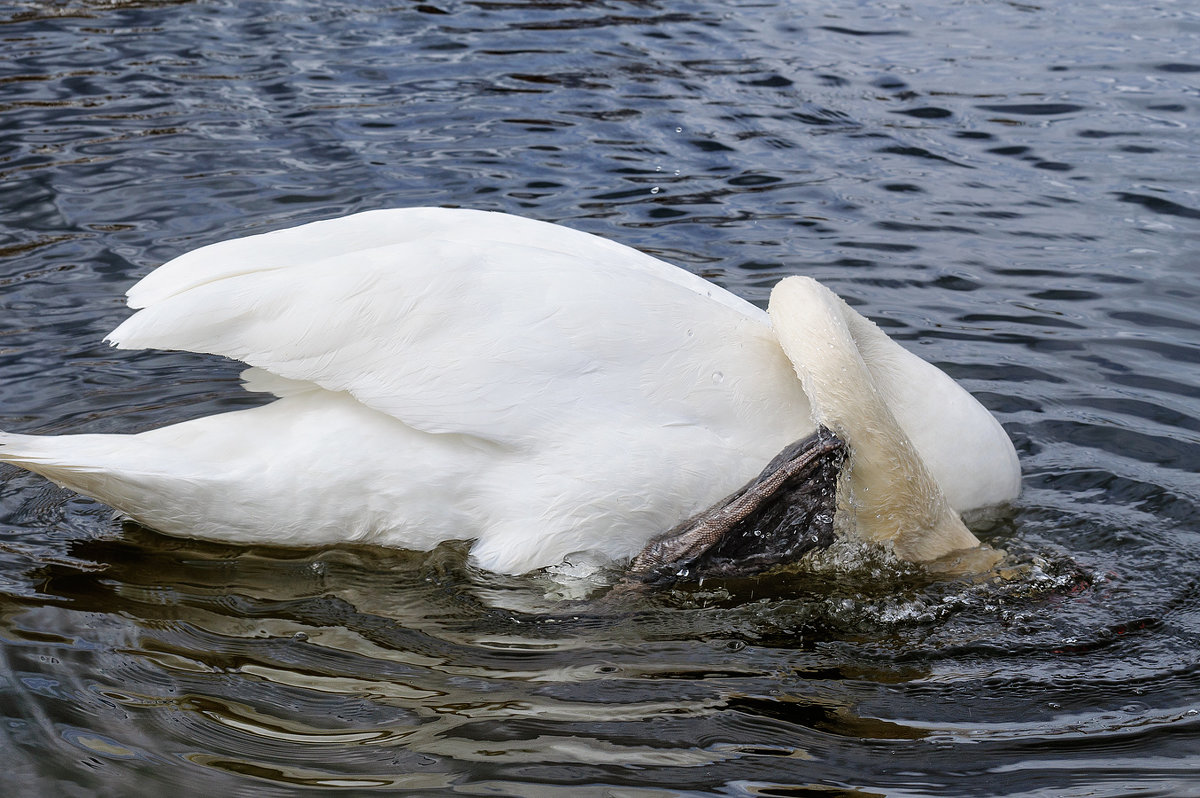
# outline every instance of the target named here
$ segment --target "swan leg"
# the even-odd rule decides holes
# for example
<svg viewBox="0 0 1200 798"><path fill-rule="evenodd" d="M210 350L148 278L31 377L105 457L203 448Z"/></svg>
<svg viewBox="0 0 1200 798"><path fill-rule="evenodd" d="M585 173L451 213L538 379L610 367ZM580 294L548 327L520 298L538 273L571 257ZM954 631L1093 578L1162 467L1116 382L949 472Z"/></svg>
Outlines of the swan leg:
<svg viewBox="0 0 1200 798"><path fill-rule="evenodd" d="M837 505L836 490L840 469L848 451L845 443L825 427L783 449L756 478L727 498L653 540L632 560L628 573L644 582L663 583L685 575L731 576L750 573L797 558L812 549L829 545L833 540L833 520Z"/></svg>

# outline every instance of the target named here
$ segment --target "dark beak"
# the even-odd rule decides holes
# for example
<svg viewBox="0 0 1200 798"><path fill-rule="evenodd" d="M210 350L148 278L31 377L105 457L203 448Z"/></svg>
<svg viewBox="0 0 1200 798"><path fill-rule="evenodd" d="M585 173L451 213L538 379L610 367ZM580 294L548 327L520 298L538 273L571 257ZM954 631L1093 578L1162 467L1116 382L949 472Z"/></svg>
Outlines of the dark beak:
<svg viewBox="0 0 1200 798"><path fill-rule="evenodd" d="M836 491L839 472L848 450L844 442L823 426L812 435L785 448L768 465L760 475L726 499L651 541L631 562L628 575L645 583L660 584L683 578L744 576L795 560L812 549L827 547L834 539L833 520L837 505Z"/></svg>

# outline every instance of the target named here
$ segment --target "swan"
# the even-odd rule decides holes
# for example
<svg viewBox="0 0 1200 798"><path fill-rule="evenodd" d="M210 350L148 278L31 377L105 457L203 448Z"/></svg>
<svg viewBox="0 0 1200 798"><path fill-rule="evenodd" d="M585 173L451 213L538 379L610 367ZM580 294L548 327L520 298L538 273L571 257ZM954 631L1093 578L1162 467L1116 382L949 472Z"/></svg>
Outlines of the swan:
<svg viewBox="0 0 1200 798"><path fill-rule="evenodd" d="M1019 491L1020 471L1013 445L995 418L947 375L903 348L825 287L807 277L787 277L773 289L766 312L691 273L623 245L566 227L500 213L466 209L412 208L372 211L204 246L160 266L126 292L132 313L106 340L121 349L156 348L214 354L244 362L244 388L276 397L262 406L204 417L134 434L0 435L0 458L95 499L168 536L309 547L349 541L425 551L448 539L471 539L474 566L512 575L555 565L580 552L614 561L634 560L655 537L729 494L794 442L825 428L849 446L836 509L862 537L891 546L899 557L921 563L979 545L960 513L1011 501Z"/></svg>

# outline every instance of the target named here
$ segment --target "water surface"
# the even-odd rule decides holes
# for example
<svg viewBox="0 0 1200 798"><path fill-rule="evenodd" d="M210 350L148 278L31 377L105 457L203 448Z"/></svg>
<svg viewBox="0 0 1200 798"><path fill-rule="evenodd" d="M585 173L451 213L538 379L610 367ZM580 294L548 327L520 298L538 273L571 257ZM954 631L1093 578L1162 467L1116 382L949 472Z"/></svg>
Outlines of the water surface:
<svg viewBox="0 0 1200 798"><path fill-rule="evenodd" d="M1200 276L1200 11L1189 2L1117 3L547 2L127 2L30 0L0 6L0 427L22 431L132 431L260 401L238 389L235 365L197 355L114 352L100 341L125 315L122 291L160 262L204 243L366 209L428 204L503 210L596 232L661 256L761 304L779 277L810 273L975 393L1002 420L1022 455L1026 489L1013 511L978 534L1009 553L1003 567L979 579L937 577L851 547L801 571L756 581L683 587L618 609L567 597L561 579L493 577L470 569L461 544L424 554L344 547L320 551L224 547L170 539L121 524L104 508L9 467L0 472L0 778L5 796L404 794L635 796L1172 796L1200 794Z"/></svg>

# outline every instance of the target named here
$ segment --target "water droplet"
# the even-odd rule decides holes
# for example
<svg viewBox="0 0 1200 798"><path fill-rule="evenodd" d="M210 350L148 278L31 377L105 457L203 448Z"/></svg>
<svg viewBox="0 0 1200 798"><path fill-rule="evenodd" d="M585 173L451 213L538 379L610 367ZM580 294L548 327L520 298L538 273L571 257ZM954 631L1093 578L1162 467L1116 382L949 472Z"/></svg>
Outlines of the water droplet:
<svg viewBox="0 0 1200 798"><path fill-rule="evenodd" d="M719 383L723 382L724 377L723 372L717 371L713 373L712 378L714 383Z"/></svg>
<svg viewBox="0 0 1200 798"><path fill-rule="evenodd" d="M683 131L682 127L676 127L675 132L678 133L682 133Z"/></svg>
<svg viewBox="0 0 1200 798"><path fill-rule="evenodd" d="M659 186L655 186L651 188L650 193L653 194L657 194L661 191Z"/></svg>
<svg viewBox="0 0 1200 798"><path fill-rule="evenodd" d="M681 174L681 170L677 169L676 168L673 172L674 176L678 176Z"/></svg>

